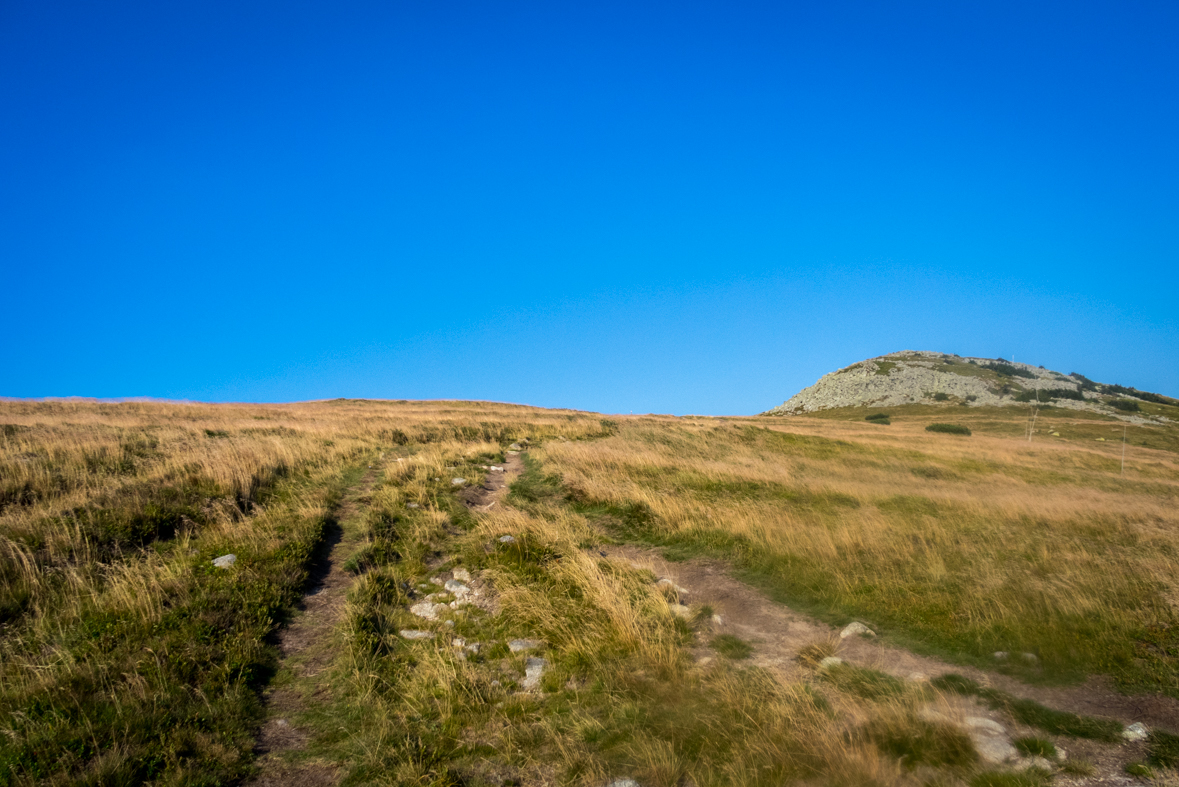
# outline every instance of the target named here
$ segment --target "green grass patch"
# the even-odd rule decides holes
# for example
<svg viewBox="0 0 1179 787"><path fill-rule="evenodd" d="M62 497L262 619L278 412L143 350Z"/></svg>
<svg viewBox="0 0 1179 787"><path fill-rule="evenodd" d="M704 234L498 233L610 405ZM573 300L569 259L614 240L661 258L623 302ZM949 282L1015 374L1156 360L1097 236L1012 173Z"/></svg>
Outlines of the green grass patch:
<svg viewBox="0 0 1179 787"><path fill-rule="evenodd" d="M724 657L735 660L749 659L753 652L753 646L733 635L723 634L712 638L709 643L710 647Z"/></svg>
<svg viewBox="0 0 1179 787"><path fill-rule="evenodd" d="M825 669L819 674L841 691L869 700L882 700L902 696L906 691L906 684L902 680L877 670L856 666L845 662Z"/></svg>
<svg viewBox="0 0 1179 787"><path fill-rule="evenodd" d="M970 679L956 674L946 674L933 679L930 685L940 690L953 692L965 696L973 696L985 700L992 709L1005 711L1018 722L1053 734L1111 742L1119 741L1122 726L1119 722L1054 710L1028 699L1022 699L996 689L985 687Z"/></svg>
<svg viewBox="0 0 1179 787"><path fill-rule="evenodd" d="M925 426L925 431L931 432L971 436L972 433L970 428L959 424L937 423L933 423Z"/></svg>
<svg viewBox="0 0 1179 787"><path fill-rule="evenodd" d="M961 767L970 766L978 760L978 755L968 735L953 725L928 722L909 715L894 714L875 719L868 723L863 730L864 736L882 751L896 758L907 768L911 769L921 765Z"/></svg>
<svg viewBox="0 0 1179 787"><path fill-rule="evenodd" d="M1020 772L998 771L989 771L975 775L969 782L970 787L1044 787L1052 783L1052 774L1041 769L1033 768Z"/></svg>
<svg viewBox="0 0 1179 787"><path fill-rule="evenodd" d="M1148 762L1153 765L1166 768L1179 768L1179 736L1162 730L1153 730L1148 739Z"/></svg>
<svg viewBox="0 0 1179 787"><path fill-rule="evenodd" d="M1042 757L1048 759L1055 759L1058 753L1054 744L1050 741L1046 739L1034 737L1023 737L1013 741L1014 747L1023 755L1027 757L1036 756Z"/></svg>

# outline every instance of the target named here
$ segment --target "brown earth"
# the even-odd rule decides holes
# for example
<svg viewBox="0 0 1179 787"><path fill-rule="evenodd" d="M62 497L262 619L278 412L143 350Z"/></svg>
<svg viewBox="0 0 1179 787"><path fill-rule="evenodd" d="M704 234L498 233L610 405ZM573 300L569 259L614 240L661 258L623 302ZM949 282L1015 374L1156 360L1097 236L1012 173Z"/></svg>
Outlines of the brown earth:
<svg viewBox="0 0 1179 787"><path fill-rule="evenodd" d="M355 578L344 569L346 560L364 544L365 536L362 528L354 527L346 530L342 525L358 517L371 500L370 495L379 474L378 466L371 466L360 482L344 499L338 509L310 576L307 591L291 624L278 632L277 641L281 656L281 665L292 673L300 687L312 687L310 694L285 684L268 690L264 696L269 718L262 728L255 751L260 772L251 784L261 787L322 787L338 784L343 775L335 766L326 763L289 761L289 755L306 748L309 736L290 719L318 702L325 701L329 688L326 681L316 684L316 677L332 664L331 637L345 610L347 593Z"/></svg>

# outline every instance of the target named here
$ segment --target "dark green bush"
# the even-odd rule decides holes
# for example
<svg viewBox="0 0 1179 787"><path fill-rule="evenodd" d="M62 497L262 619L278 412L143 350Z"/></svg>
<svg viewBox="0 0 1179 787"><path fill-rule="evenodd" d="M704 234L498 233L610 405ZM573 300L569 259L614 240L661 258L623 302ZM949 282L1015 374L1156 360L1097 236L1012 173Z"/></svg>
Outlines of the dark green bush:
<svg viewBox="0 0 1179 787"><path fill-rule="evenodd" d="M971 430L967 427L956 424L934 423L926 426L925 431L932 432L966 435L968 436L972 434Z"/></svg>
<svg viewBox="0 0 1179 787"><path fill-rule="evenodd" d="M889 420L891 416L887 413L879 412L865 416L865 420L869 421L882 420Z"/></svg>
<svg viewBox="0 0 1179 787"><path fill-rule="evenodd" d="M933 399L936 401L945 401L949 399L949 394L942 392L938 392L933 395Z"/></svg>
<svg viewBox="0 0 1179 787"><path fill-rule="evenodd" d="M1138 412L1140 409L1138 402L1126 399L1116 399L1108 401L1108 404L1116 409L1127 412Z"/></svg>
<svg viewBox="0 0 1179 787"><path fill-rule="evenodd" d="M1033 372L1020 368L1006 362L1001 361L999 362L983 364L982 367L992 370L1001 375L1008 376L1014 376L1028 378L1035 378L1036 376Z"/></svg>

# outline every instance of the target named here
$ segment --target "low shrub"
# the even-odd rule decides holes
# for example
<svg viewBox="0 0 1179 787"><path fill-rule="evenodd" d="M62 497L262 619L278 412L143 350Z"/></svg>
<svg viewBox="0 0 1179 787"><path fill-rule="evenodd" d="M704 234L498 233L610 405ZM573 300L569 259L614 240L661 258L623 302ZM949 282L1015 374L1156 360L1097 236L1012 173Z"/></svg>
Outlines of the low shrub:
<svg viewBox="0 0 1179 787"><path fill-rule="evenodd" d="M1116 409L1127 412L1138 412L1140 409L1138 402L1126 399L1114 399L1107 402L1110 406Z"/></svg>
<svg viewBox="0 0 1179 787"><path fill-rule="evenodd" d="M934 423L926 426L925 430L929 432L933 432L964 435L968 436L972 434L971 430L967 427L957 424Z"/></svg>
<svg viewBox="0 0 1179 787"><path fill-rule="evenodd" d="M946 401L949 399L949 395L944 392L938 392L933 395L933 399L936 401Z"/></svg>
<svg viewBox="0 0 1179 787"><path fill-rule="evenodd" d="M886 420L890 420L890 414L882 412L879 412L865 416L865 420L869 421Z"/></svg>
<svg viewBox="0 0 1179 787"><path fill-rule="evenodd" d="M1034 373L1005 362L997 362L984 364L981 367L994 371L999 374L1005 376L1014 377L1014 376L1034 379L1036 376Z"/></svg>

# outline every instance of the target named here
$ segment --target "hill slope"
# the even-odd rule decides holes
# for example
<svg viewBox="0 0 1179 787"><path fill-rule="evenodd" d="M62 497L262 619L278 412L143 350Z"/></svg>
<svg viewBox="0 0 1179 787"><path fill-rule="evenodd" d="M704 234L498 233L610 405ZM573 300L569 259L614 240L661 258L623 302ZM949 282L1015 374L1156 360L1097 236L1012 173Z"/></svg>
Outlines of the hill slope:
<svg viewBox="0 0 1179 787"><path fill-rule="evenodd" d="M872 406L886 407L928 402L941 402L971 406L1024 406L1037 401L1075 410L1084 410L1138 422L1169 420L1179 415L1178 400L1121 386L1096 383L1077 373L1065 374L1040 367L997 359L973 358L928 351L903 351L859 362L826 375L779 406L768 411L763 415L792 415L844 407Z"/></svg>

